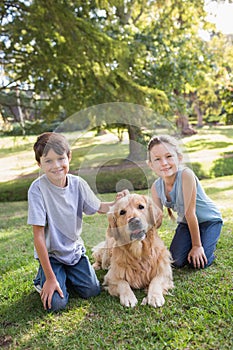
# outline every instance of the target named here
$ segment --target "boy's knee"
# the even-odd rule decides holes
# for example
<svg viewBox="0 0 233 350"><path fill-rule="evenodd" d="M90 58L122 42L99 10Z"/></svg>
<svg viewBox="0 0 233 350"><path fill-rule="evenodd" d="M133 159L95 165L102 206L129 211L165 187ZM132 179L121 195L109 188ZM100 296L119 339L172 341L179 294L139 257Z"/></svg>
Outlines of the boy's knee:
<svg viewBox="0 0 233 350"><path fill-rule="evenodd" d="M207 259L207 263L205 267L207 267L211 265L213 264L211 263L213 263L215 259L215 255L212 253L210 254L206 254Z"/></svg>
<svg viewBox="0 0 233 350"><path fill-rule="evenodd" d="M83 299L87 299L91 297L94 297L100 294L101 290L100 285L98 284L96 285L91 286L88 288L84 288L86 289L79 290L79 294Z"/></svg>
<svg viewBox="0 0 233 350"><path fill-rule="evenodd" d="M52 304L51 309L48 309L49 312L55 312L65 309L66 306L68 302L68 296L66 299L65 297L61 298L59 294L56 292L55 292L52 299Z"/></svg>

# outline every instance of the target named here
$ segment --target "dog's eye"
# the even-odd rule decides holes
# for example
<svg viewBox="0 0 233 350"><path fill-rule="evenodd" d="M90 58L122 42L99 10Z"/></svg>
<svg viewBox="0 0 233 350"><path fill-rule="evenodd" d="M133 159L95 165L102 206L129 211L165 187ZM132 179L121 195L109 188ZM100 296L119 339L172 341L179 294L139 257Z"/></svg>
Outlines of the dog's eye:
<svg viewBox="0 0 233 350"><path fill-rule="evenodd" d="M122 215L126 214L126 210L121 210L120 213L120 215Z"/></svg>
<svg viewBox="0 0 233 350"><path fill-rule="evenodd" d="M144 210L144 205L140 204L139 203L138 209L142 210L143 208Z"/></svg>

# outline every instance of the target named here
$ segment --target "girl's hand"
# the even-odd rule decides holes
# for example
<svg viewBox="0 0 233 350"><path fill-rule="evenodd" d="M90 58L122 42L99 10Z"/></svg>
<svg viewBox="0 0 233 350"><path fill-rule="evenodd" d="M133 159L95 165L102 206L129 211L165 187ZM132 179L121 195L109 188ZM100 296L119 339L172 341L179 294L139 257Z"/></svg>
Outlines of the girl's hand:
<svg viewBox="0 0 233 350"><path fill-rule="evenodd" d="M45 310L47 309L51 309L52 303L52 298L55 291L57 291L62 299L64 296L59 284L57 280L46 280L40 293L40 296Z"/></svg>
<svg viewBox="0 0 233 350"><path fill-rule="evenodd" d="M194 268L204 268L208 261L205 254L204 250L202 246L193 246L191 250L188 255L188 262L193 264Z"/></svg>

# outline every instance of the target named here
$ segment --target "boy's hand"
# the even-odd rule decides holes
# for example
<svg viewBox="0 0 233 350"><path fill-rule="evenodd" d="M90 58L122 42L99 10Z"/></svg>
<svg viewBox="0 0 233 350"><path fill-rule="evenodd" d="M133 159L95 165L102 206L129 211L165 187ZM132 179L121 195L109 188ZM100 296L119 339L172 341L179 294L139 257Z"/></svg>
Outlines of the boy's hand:
<svg viewBox="0 0 233 350"><path fill-rule="evenodd" d="M129 195L130 193L128 189L124 189L126 190L122 190L122 191L117 193L116 198L116 200L120 200L119 199L124 197L125 196Z"/></svg>
<svg viewBox="0 0 233 350"><path fill-rule="evenodd" d="M64 296L59 284L57 280L46 280L40 293L40 296L45 310L50 309L51 309L52 305L52 298L55 291L57 291L62 299Z"/></svg>

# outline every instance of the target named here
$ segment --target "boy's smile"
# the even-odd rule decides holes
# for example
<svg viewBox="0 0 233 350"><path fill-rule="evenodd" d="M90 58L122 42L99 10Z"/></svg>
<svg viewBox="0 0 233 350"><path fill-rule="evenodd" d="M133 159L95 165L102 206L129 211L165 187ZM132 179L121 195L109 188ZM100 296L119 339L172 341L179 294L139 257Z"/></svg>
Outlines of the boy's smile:
<svg viewBox="0 0 233 350"><path fill-rule="evenodd" d="M50 181L50 182L59 187L65 187L66 185L66 176L69 171L69 163L71 159L71 155L69 158L66 153L65 153L61 155L57 154L53 149L50 149L47 155L41 157L39 166L44 172Z"/></svg>

